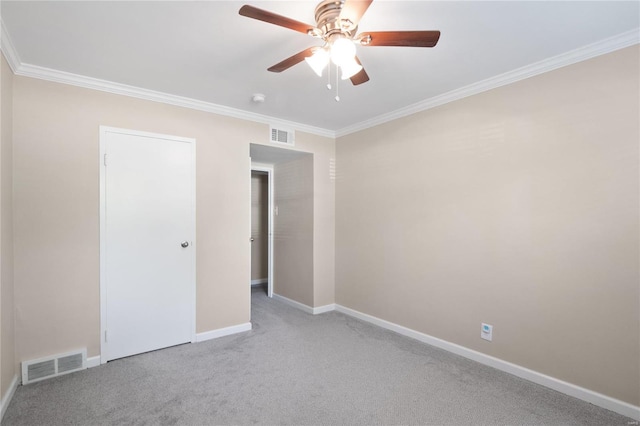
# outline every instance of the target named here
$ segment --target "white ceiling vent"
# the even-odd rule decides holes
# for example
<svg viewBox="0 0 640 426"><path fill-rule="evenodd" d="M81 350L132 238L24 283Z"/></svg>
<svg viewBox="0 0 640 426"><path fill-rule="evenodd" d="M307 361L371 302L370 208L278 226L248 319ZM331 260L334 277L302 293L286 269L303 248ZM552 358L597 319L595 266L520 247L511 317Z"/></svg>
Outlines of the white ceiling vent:
<svg viewBox="0 0 640 426"><path fill-rule="evenodd" d="M86 349L75 351L29 361L22 362L22 383L23 385L50 378L77 371L82 370L86 368Z"/></svg>
<svg viewBox="0 0 640 426"><path fill-rule="evenodd" d="M294 144L294 139L295 135L293 130L287 129L277 128L273 126L270 126L270 141L274 143L283 144L293 146Z"/></svg>

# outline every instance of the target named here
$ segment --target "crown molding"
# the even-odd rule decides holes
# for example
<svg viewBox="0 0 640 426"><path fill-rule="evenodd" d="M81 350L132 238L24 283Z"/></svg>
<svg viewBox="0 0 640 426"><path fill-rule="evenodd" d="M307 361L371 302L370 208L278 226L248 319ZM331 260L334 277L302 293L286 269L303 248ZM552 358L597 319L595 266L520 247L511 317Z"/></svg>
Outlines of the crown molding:
<svg viewBox="0 0 640 426"><path fill-rule="evenodd" d="M45 80L70 85L121 95L212 113L220 115L293 129L298 131L335 139L335 131L255 113L199 100L131 86L71 73L33 65L22 62L7 31L6 26L0 16L0 48L13 72L17 75Z"/></svg>
<svg viewBox="0 0 640 426"><path fill-rule="evenodd" d="M46 80L116 94L193 109L250 121L279 126L334 139L360 131L464 98L535 76L550 71L640 43L640 27L580 48L501 74L440 95L435 96L394 111L336 130L326 129L255 113L212 103L117 83L29 64L23 64L0 17L0 45L3 53L13 72L18 75Z"/></svg>
<svg viewBox="0 0 640 426"><path fill-rule="evenodd" d="M15 74L19 67L21 63L20 57L14 47L11 38L6 29L4 22L0 16L0 48L10 67Z"/></svg>
<svg viewBox="0 0 640 426"><path fill-rule="evenodd" d="M341 137L401 118L470 96L503 86L541 74L598 56L640 43L640 27L620 34L580 48L519 68L443 94L432 97L408 106L337 130L336 137Z"/></svg>
<svg viewBox="0 0 640 426"><path fill-rule="evenodd" d="M121 95L202 111L230 117L272 125L330 138L335 139L335 132L331 130L246 111L212 103L117 83L29 64L22 63L3 22L0 17L0 47L12 71L17 75L45 80L70 85Z"/></svg>
<svg viewBox="0 0 640 426"><path fill-rule="evenodd" d="M18 75L35 78L121 95L207 112L267 124L271 124L325 137L335 138L335 132L330 130L281 119L199 100L136 87L52 69L29 64L21 64L15 73Z"/></svg>

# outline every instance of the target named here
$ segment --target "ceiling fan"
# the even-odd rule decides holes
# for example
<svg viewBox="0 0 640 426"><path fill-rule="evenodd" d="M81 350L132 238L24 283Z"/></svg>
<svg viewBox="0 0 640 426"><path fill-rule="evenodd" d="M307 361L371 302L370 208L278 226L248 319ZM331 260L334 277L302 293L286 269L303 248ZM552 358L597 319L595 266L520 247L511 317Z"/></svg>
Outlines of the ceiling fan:
<svg viewBox="0 0 640 426"><path fill-rule="evenodd" d="M281 72L305 60L319 76L330 61L342 70L342 80L349 79L355 86L369 81L369 77L356 55L356 45L365 46L389 46L434 47L440 38L440 31L384 31L357 33L359 21L374 0L323 0L315 8L316 25L310 25L248 5L242 6L239 11L240 15L294 30L324 40L324 46L310 47L268 68L272 72Z"/></svg>

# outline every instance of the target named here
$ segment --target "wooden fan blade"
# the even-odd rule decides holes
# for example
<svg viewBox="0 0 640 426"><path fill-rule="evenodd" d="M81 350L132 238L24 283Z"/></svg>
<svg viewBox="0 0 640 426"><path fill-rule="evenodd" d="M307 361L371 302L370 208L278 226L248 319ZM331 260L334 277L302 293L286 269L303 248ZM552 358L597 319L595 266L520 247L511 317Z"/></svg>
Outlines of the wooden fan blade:
<svg viewBox="0 0 640 426"><path fill-rule="evenodd" d="M440 35L440 31L382 31L380 32L370 32L364 33L358 36L364 42L360 43L364 46L396 46L419 47L434 47L438 42ZM366 44L366 40L370 37L370 42Z"/></svg>
<svg viewBox="0 0 640 426"><path fill-rule="evenodd" d="M316 48L317 47L311 47L292 56L268 68L268 71L275 72L281 72L303 61L307 57L312 56Z"/></svg>
<svg viewBox="0 0 640 426"><path fill-rule="evenodd" d="M358 25L360 20L366 11L369 7L373 0L346 0L342 7L340 15L338 20L347 20L351 21L353 28Z"/></svg>
<svg viewBox="0 0 640 426"><path fill-rule="evenodd" d="M364 68L362 70L350 78L351 81L353 85L358 85L366 82L369 81L369 77ZM360 61L356 56L355 58L356 62L360 65L362 65Z"/></svg>
<svg viewBox="0 0 640 426"><path fill-rule="evenodd" d="M245 5L240 8L239 13L240 15L287 28L303 33L308 34L308 30L313 30L314 26L303 23L283 16L248 5Z"/></svg>

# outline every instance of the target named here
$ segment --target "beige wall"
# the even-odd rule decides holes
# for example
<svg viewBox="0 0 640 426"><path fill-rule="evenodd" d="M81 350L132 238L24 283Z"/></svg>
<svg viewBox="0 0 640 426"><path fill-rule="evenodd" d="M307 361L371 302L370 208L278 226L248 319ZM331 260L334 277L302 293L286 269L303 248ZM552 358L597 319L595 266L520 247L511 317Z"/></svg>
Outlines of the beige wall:
<svg viewBox="0 0 640 426"><path fill-rule="evenodd" d="M98 127L103 125L196 138L197 142L197 333L248 322L250 318L250 243L247 237L250 224L249 142L268 140L268 125L260 124L187 109L18 76L14 80L14 133L15 291L17 350L18 360L25 360L86 346L90 357L99 355L99 194ZM333 152L334 142L330 139L317 137L298 132L296 144L309 151ZM332 247L321 255L327 259L335 257ZM333 289L333 279L323 284Z"/></svg>
<svg viewBox="0 0 640 426"><path fill-rule="evenodd" d="M268 278L268 178L267 174L258 172L251 172L251 237L253 240L251 243L251 280L259 280Z"/></svg>
<svg viewBox="0 0 640 426"><path fill-rule="evenodd" d="M0 397L4 398L7 393L14 378L18 371L18 367L15 358L14 309L13 254L13 176L12 158L13 144L12 139L13 105L13 75L3 55L0 53L0 95L1 99L0 108L0 281Z"/></svg>
<svg viewBox="0 0 640 426"><path fill-rule="evenodd" d="M313 254L314 258L313 267L313 308L335 303L335 193L336 189L335 180L335 141L331 143L326 143L325 138L311 135L308 139L310 144L315 149L307 149L313 153L313 219Z"/></svg>
<svg viewBox="0 0 640 426"><path fill-rule="evenodd" d="M639 47L634 46L337 139L338 177L336 200L336 303L502 359L636 405L640 405L639 230ZM479 339L481 321L494 325L493 343Z"/></svg>
<svg viewBox="0 0 640 426"><path fill-rule="evenodd" d="M274 165L274 196L277 213L274 217L274 293L310 306L314 306L314 231L314 166L313 155L307 154L297 159Z"/></svg>

